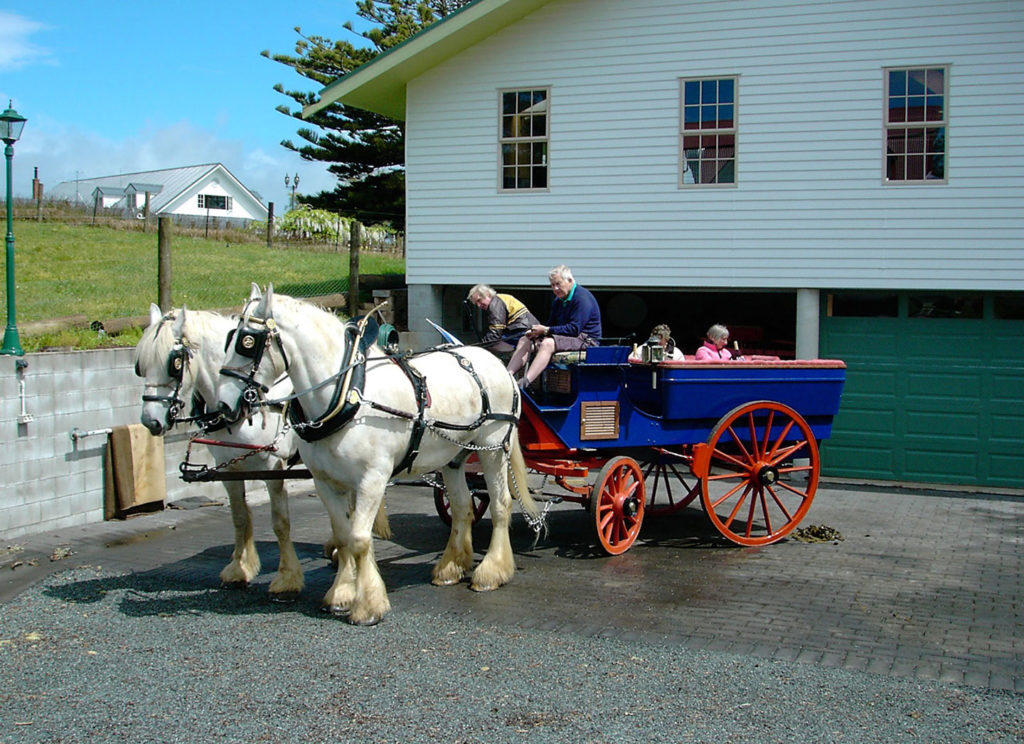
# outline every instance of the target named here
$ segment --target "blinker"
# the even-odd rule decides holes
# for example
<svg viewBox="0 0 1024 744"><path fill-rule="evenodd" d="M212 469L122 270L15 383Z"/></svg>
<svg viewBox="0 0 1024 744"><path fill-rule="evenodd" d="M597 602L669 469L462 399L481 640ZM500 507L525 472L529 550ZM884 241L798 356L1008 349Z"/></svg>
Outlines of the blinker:
<svg viewBox="0 0 1024 744"><path fill-rule="evenodd" d="M235 344L235 351L240 355L252 359L256 359L261 350L266 346L268 331L267 329L255 331L244 329L238 332Z"/></svg>
<svg viewBox="0 0 1024 744"><path fill-rule="evenodd" d="M167 373L170 378L179 382L182 380L185 366L190 355L189 350L185 347L181 345L177 345L171 351L168 357L167 366Z"/></svg>

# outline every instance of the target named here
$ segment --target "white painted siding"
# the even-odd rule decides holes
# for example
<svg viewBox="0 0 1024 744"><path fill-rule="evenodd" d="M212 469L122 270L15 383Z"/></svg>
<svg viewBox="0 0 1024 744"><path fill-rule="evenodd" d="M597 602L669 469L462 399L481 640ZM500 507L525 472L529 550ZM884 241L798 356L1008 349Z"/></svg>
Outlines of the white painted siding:
<svg viewBox="0 0 1024 744"><path fill-rule="evenodd" d="M507 286L541 284L550 265L567 262L589 286L946 288L1024 289L1024 2L995 0L855 0L828 2L633 0L558 0L413 81L408 87L407 130L408 197L407 278L413 284L468 284L488 280ZM883 67L949 64L948 185L883 185ZM738 76L737 186L703 189L679 188L679 79L685 76ZM551 87L549 193L498 193L498 90L539 86Z"/></svg>
<svg viewBox="0 0 1024 744"><path fill-rule="evenodd" d="M209 217L253 220L266 218L265 211L261 212L256 209L255 201L250 197L231 180L223 176L215 176L203 180L197 185L189 189L178 199L167 207L166 212L177 215L206 217L208 210L198 208L198 194L205 194L231 197L230 209L209 209Z"/></svg>

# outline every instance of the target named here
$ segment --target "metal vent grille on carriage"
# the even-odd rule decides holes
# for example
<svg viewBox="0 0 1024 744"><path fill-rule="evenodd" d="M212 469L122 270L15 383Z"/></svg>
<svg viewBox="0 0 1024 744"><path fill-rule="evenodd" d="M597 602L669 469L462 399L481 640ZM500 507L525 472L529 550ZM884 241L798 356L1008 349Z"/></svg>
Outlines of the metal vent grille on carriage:
<svg viewBox="0 0 1024 744"><path fill-rule="evenodd" d="M580 436L581 440L615 439L619 438L619 407L617 401L607 402L583 402L581 409L582 413L580 421Z"/></svg>

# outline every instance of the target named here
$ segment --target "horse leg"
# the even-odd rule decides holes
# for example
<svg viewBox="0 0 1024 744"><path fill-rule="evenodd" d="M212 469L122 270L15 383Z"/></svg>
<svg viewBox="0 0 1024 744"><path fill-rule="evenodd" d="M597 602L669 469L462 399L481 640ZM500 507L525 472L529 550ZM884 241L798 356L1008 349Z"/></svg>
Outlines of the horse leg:
<svg viewBox="0 0 1024 744"><path fill-rule="evenodd" d="M336 567L336 573L334 581L322 600L322 605L325 610L339 616L348 616L355 601L356 592L354 559L349 547L351 527L348 509L349 498L346 493L330 487L319 481L316 489L328 513L332 529L332 535L328 545L332 546L332 561Z"/></svg>
<svg viewBox="0 0 1024 744"><path fill-rule="evenodd" d="M290 517L287 491L282 480L267 480L266 484L271 504L273 528L279 547L279 564L277 574L270 583L269 592L271 599L279 601L294 601L300 594L304 584L303 572L290 535Z"/></svg>
<svg viewBox="0 0 1024 744"><path fill-rule="evenodd" d="M484 475L490 497L490 504L492 528L491 539L484 558L473 573L470 588L476 591L488 591L496 589L509 581L515 572L515 565L509 535L509 528L511 508L511 499L506 475L508 462L507 457L501 450L496 451L480 451L478 456L483 466Z"/></svg>
<svg viewBox="0 0 1024 744"><path fill-rule="evenodd" d="M260 561L253 537L252 516L245 498L245 485L243 481L225 481L224 485L228 493L234 531L234 548L231 561L220 573L221 582L226 586L244 588L260 572Z"/></svg>
<svg viewBox="0 0 1024 744"><path fill-rule="evenodd" d="M367 472L357 488L352 512L350 541L348 546L355 562L356 598L347 622L358 625L376 625L390 610L390 604L383 579L376 564L372 529L384 502L384 495L391 470L387 473Z"/></svg>
<svg viewBox="0 0 1024 744"><path fill-rule="evenodd" d="M433 570L432 583L439 586L458 583L472 570L473 564L472 527L472 497L467 484L463 465L458 467L446 467L442 469L442 475L449 500L452 520L450 535L444 552Z"/></svg>
<svg viewBox="0 0 1024 744"><path fill-rule="evenodd" d="M389 540L393 537L386 508L386 503L382 501L374 522L373 531L374 536L382 539ZM323 546L323 557L331 560L332 564L336 567L338 562L337 555L337 546L332 536Z"/></svg>

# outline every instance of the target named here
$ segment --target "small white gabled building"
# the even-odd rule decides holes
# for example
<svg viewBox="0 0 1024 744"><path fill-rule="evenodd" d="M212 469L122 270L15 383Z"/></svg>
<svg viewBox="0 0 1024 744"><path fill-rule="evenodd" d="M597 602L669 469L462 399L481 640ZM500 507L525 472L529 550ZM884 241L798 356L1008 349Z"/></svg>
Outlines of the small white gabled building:
<svg viewBox="0 0 1024 744"><path fill-rule="evenodd" d="M141 219L147 216L169 216L181 224L202 225L212 220L218 225L243 225L267 219L268 209L257 194L246 187L220 163L191 166L83 179L59 183L49 194L48 199L84 204L123 215L127 219Z"/></svg>
<svg viewBox="0 0 1024 744"><path fill-rule="evenodd" d="M711 322L725 323L750 346L802 358L839 356L849 364L846 392L822 466L833 477L1024 489L1024 47L1024 3L983 0L478 0L325 88L306 115L336 100L406 122L408 315L414 330L426 331L424 317L458 329L466 288L483 281L519 295L542 319L547 312L546 270L566 263L602 303L606 335L644 334L659 321L671 324L678 345L694 348Z"/></svg>

